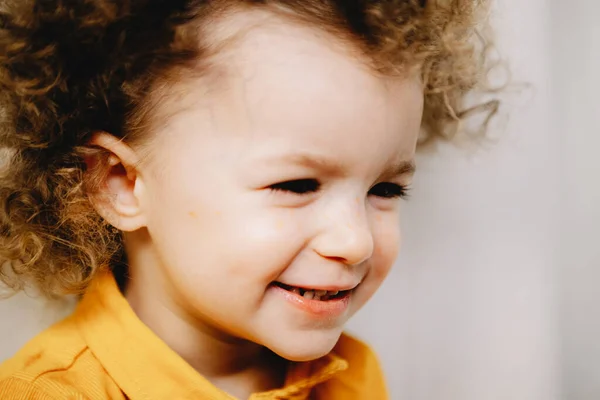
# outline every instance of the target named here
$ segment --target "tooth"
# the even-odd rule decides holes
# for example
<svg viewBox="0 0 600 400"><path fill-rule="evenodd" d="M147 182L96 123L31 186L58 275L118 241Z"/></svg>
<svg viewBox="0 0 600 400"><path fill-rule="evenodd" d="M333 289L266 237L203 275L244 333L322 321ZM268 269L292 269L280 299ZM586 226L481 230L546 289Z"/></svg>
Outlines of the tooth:
<svg viewBox="0 0 600 400"><path fill-rule="evenodd" d="M334 296L338 294L340 292L336 290L334 291L329 291L328 294L330 296Z"/></svg>
<svg viewBox="0 0 600 400"><path fill-rule="evenodd" d="M325 290L316 290L315 293L315 295L320 297L326 295L327 293L327 291Z"/></svg>
<svg viewBox="0 0 600 400"><path fill-rule="evenodd" d="M314 297L315 292L311 290L309 290L304 293L303 297L307 299L313 299Z"/></svg>
<svg viewBox="0 0 600 400"><path fill-rule="evenodd" d="M300 295L300 289L298 288L294 288L290 290L292 291L290 292Z"/></svg>

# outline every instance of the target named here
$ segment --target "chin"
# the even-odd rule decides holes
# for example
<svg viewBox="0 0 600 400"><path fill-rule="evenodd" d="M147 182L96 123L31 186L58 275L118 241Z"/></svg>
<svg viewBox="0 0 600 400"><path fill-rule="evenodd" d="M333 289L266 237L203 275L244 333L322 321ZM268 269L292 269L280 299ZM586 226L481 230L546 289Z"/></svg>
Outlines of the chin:
<svg viewBox="0 0 600 400"><path fill-rule="evenodd" d="M342 329L337 329L334 331L298 331L293 333L283 334L278 338L264 345L281 357L290 361L299 362L311 361L322 357L328 354L334 347L337 343L342 333Z"/></svg>

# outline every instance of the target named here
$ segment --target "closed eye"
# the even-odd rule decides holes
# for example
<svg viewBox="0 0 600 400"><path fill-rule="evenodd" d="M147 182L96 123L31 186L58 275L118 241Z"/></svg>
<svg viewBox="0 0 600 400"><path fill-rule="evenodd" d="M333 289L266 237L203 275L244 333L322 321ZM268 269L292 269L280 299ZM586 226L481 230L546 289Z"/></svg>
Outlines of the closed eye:
<svg viewBox="0 0 600 400"><path fill-rule="evenodd" d="M299 195L317 192L320 187L320 183L315 179L302 179L298 180L295 180L279 183L269 186L269 189L276 192L286 192Z"/></svg>
<svg viewBox="0 0 600 400"><path fill-rule="evenodd" d="M396 184L389 182L383 182L374 186L369 192L369 194L379 197L384 198L404 198L408 197L409 188Z"/></svg>

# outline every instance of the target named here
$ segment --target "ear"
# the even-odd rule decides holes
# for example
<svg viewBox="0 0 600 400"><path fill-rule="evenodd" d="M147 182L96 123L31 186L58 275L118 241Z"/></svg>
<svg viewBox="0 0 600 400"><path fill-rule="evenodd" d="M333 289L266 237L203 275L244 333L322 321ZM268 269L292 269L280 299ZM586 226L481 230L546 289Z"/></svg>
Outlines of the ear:
<svg viewBox="0 0 600 400"><path fill-rule="evenodd" d="M140 201L143 190L143 184L138 170L139 158L132 148L123 141L105 132L97 132L92 138L88 144L104 150L104 157L90 157L85 159L89 171L103 171L99 175L101 179L94 192L89 194L94 207L101 217L114 227L125 232L131 232L146 226L146 220Z"/></svg>

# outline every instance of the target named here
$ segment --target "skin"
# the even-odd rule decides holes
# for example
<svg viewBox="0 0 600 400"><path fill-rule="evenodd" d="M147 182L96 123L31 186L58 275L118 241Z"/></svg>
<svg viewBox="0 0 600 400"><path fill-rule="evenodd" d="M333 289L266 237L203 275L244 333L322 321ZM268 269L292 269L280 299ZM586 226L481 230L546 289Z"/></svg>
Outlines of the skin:
<svg viewBox="0 0 600 400"><path fill-rule="evenodd" d="M125 294L138 317L172 348L213 383L241 399L253 392L281 386L285 370L277 360L305 361L326 355L334 347L348 319L374 294L392 267L400 246L400 197L388 198L385 194L411 184L413 161L422 112L423 92L418 79L378 76L345 44L312 28L297 26L276 16L253 16L246 13L242 18L230 17L222 23L225 31L244 30L244 34L219 61L224 61L218 91L203 79L185 82L185 96L163 106L166 117L143 149L151 151L147 160L142 160L141 151L100 131L92 142L111 152L111 171L95 201L96 209L112 224L123 231L132 277ZM300 287L355 287L346 311L336 318L319 318L291 304L271 283L277 281ZM317 191L294 193L307 186L319 186Z"/></svg>

